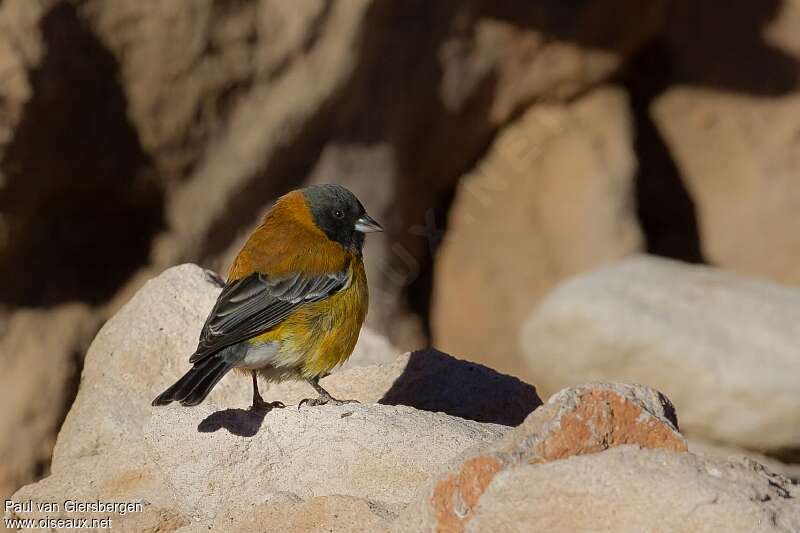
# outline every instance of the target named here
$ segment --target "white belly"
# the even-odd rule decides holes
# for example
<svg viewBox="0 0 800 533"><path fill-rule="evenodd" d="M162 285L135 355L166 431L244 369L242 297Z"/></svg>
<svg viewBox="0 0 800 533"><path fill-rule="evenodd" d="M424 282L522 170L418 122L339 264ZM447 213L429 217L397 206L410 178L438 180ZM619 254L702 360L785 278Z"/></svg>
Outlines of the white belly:
<svg viewBox="0 0 800 533"><path fill-rule="evenodd" d="M246 354L242 362L236 367L248 369L257 369L262 368L274 362L276 356L279 350L280 344L276 342L271 342L267 343L254 345L248 345Z"/></svg>

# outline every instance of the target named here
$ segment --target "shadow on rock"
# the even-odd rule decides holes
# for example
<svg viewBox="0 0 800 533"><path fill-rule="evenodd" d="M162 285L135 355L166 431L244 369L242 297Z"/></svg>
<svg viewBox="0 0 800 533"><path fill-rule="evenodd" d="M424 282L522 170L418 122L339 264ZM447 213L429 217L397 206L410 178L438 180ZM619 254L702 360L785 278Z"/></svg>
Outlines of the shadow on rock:
<svg viewBox="0 0 800 533"><path fill-rule="evenodd" d="M256 435L259 430L268 411L249 410L239 409L225 409L211 414L198 425L198 431L204 433L210 433L225 429L231 434L242 437L252 437Z"/></svg>
<svg viewBox="0 0 800 533"><path fill-rule="evenodd" d="M382 405L404 405L427 411L440 412L474 421L516 426L523 422L527 415L543 403L535 388L514 377L502 374L482 365L460 360L433 349L413 352L405 369L379 401Z"/></svg>

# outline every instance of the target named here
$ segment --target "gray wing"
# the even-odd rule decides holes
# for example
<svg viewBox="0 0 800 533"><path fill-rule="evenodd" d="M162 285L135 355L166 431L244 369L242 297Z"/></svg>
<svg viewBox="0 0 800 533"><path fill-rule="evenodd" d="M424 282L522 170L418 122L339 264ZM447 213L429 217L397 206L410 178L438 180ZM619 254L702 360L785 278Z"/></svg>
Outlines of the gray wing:
<svg viewBox="0 0 800 533"><path fill-rule="evenodd" d="M348 267L339 272L316 276L294 274L278 278L268 278L262 274L255 273L245 278L229 283L224 287L201 332L197 350L190 358L190 363L195 363L208 357L227 347L266 332L278 325L299 307L308 303L320 301L344 288L348 282Z"/></svg>

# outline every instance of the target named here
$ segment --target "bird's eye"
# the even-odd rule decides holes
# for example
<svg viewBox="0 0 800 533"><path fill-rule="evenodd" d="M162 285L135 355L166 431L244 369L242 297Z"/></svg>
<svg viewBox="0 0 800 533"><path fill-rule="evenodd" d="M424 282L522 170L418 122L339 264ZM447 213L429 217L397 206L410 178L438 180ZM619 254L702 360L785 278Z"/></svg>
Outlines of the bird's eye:
<svg viewBox="0 0 800 533"><path fill-rule="evenodd" d="M337 209L333 211L333 215L336 219L340 219L344 218L344 212L341 210Z"/></svg>

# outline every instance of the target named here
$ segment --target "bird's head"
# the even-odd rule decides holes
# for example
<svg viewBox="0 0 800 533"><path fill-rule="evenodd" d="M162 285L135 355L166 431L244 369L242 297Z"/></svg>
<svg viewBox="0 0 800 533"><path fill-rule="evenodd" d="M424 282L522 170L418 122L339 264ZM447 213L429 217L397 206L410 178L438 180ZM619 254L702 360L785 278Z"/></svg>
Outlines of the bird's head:
<svg viewBox="0 0 800 533"><path fill-rule="evenodd" d="M343 186L331 184L309 186L302 190L303 195L317 227L325 233L329 239L339 243L346 248L359 252L363 248L364 234L383 231L381 225L368 215L364 207L355 195Z"/></svg>

